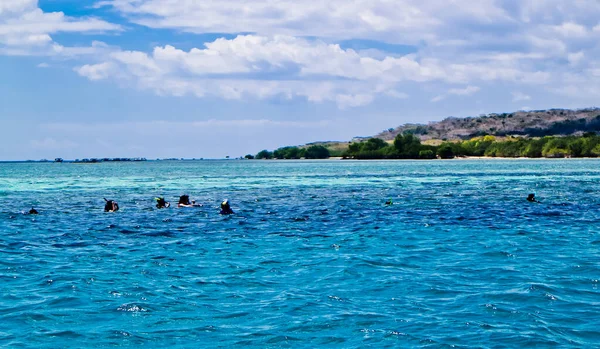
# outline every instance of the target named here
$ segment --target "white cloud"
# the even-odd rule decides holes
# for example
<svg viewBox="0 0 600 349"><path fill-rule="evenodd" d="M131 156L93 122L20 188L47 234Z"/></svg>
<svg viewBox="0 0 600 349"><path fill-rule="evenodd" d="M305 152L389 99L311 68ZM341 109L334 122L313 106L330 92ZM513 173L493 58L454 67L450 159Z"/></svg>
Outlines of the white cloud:
<svg viewBox="0 0 600 349"><path fill-rule="evenodd" d="M3 0L0 4L0 16L5 16L11 13L19 13L25 10L36 6L38 0Z"/></svg>
<svg viewBox="0 0 600 349"><path fill-rule="evenodd" d="M370 94L359 94L353 95L341 94L336 95L336 101L339 106L343 109L347 108L363 106L370 104L374 100L374 96Z"/></svg>
<svg viewBox="0 0 600 349"><path fill-rule="evenodd" d="M435 84L448 91L433 99L439 101L452 95L467 96L476 93L481 86L495 82L505 82L515 86L510 89L522 89L524 84L544 88L577 78L586 82L582 72L594 70L592 58L600 53L596 30L600 16L600 3L594 0L578 0L574 2L563 0L522 0L518 4L496 0L469 1L371 0L330 0L322 2L287 0L230 0L226 2L177 0L100 0L94 7L110 6L132 22L155 28L166 28L195 33L253 33L232 38L221 38L189 50L182 50L173 44L155 47L151 52L125 51L99 44L88 47L65 47L53 41L52 34L61 32L90 33L123 30L120 26L91 17L73 18L60 12L44 13L34 0L0 0L0 53L15 55L32 54L66 56L90 55L74 71L91 80L115 79L120 85L149 90L161 95L215 96L227 99L257 98L262 99L276 97L286 99L301 97L313 102L332 102L343 108L367 105L379 97L408 98L401 90L416 86L425 87ZM414 53L406 55L387 52L376 43L363 50L345 49L344 39L367 39L413 46Z"/></svg>
<svg viewBox="0 0 600 349"><path fill-rule="evenodd" d="M514 102L526 101L531 100L531 97L521 92L512 92L513 99L511 100Z"/></svg>
<svg viewBox="0 0 600 349"><path fill-rule="evenodd" d="M51 66L47 63L44 62L39 64L36 66L39 68L48 68Z"/></svg>
<svg viewBox="0 0 600 349"><path fill-rule="evenodd" d="M463 96L469 96L479 91L480 89L479 87L475 86L468 86L466 87L461 89L455 88L449 90L448 93L449 94Z"/></svg>
<svg viewBox="0 0 600 349"><path fill-rule="evenodd" d="M581 38L587 36L588 32L586 27L582 25L576 23L570 22L566 22L559 25L551 27L556 33L564 37L569 38Z"/></svg>
<svg viewBox="0 0 600 349"><path fill-rule="evenodd" d="M430 100L431 102L436 103L441 101L445 99L446 97L446 95L439 95L437 96L436 96Z"/></svg>
<svg viewBox="0 0 600 349"><path fill-rule="evenodd" d="M550 54L559 47L572 45L572 39L590 38L590 28L597 26L600 15L600 3L596 0L533 0L509 1L487 0L474 1L468 0L438 1L403 0L332 0L322 1L272 0L255 0L250 3L246 0L210 1L166 0L98 0L96 7L111 6L133 22L153 28L167 28L196 33L251 33L263 36L282 35L306 37L317 37L336 40L349 39L369 39L402 44L421 45L438 49L465 46L477 49L497 44L523 47L530 44L545 46Z"/></svg>
<svg viewBox="0 0 600 349"><path fill-rule="evenodd" d="M374 58L368 55L319 40L312 40L281 35L270 37L251 35L241 35L231 39L220 38L205 44L203 49L194 48L186 52L169 45L154 48L150 54L139 51L118 51L110 53L103 61L95 64L87 64L75 69L79 74L92 80L112 78L125 85L152 90L159 94L182 96L188 94L203 97L209 95L230 99L249 97L264 99L279 96L286 98L303 97L314 102L333 101L343 108L361 106L371 103L379 94L397 98L407 98L405 94L396 91L396 85L407 82L424 83L435 82L467 84L476 81L507 81L527 84L545 82L549 73L534 71L522 71L512 62L500 64L482 59L454 63L411 55ZM473 95L480 87L469 85L463 88L448 90L449 95Z"/></svg>
<svg viewBox="0 0 600 349"><path fill-rule="evenodd" d="M38 6L37 0L2 0L0 4L0 54L17 55L66 55L87 54L93 51L93 47L65 47L53 41L51 34L68 32L75 33L116 31L122 28L118 25L112 24L99 19L90 17L82 18L75 18L66 16L61 12L43 12Z"/></svg>
<svg viewBox="0 0 600 349"><path fill-rule="evenodd" d="M442 14L443 10L453 6L442 3L431 6L430 12L423 8L422 3L412 0L399 0L395 2L379 0L359 0L350 2L342 0L332 0L320 2L281 0L277 1L257 0L250 4L243 0L230 0L226 2L211 1L159 0L111 0L98 2L98 6L111 5L129 17L134 22L154 28L174 28L191 32L225 32L229 33L252 32L264 35L281 34L295 36L307 36L357 38L372 38L381 37L391 33L402 34L405 40L418 42L423 36L427 36L442 23L434 13ZM483 0L469 7L488 17L499 15L489 7L490 0Z"/></svg>
<svg viewBox="0 0 600 349"><path fill-rule="evenodd" d="M105 79L109 77L111 72L114 68L114 65L110 62L103 63L91 65L85 65L74 69L78 74L87 78L93 81Z"/></svg>
<svg viewBox="0 0 600 349"><path fill-rule="evenodd" d="M425 81L443 77L445 73L435 67L423 66L412 58L387 56L382 59L374 59L350 49L345 50L336 44L328 44L322 41L313 41L287 36L268 37L251 35L241 35L229 40L222 38L206 44L204 49L195 48L187 52L168 46L155 48L151 58L141 52L129 52L119 54L128 58L112 57L126 64L145 65L155 65L152 69L156 69L156 63L161 62L163 67L170 68L177 67L195 75L265 72L278 72L287 70L292 65L299 70L299 76L312 76L325 75L335 77L361 80L376 79L384 79L387 75L392 81L405 80Z"/></svg>
<svg viewBox="0 0 600 349"><path fill-rule="evenodd" d="M389 90L384 92L385 95L393 98L400 99L405 99L409 98L409 95L406 93L395 90Z"/></svg>
<svg viewBox="0 0 600 349"><path fill-rule="evenodd" d="M572 53L568 54L567 58L570 64L573 65L577 65L584 60L585 57L585 53L582 51L578 51L580 52Z"/></svg>
<svg viewBox="0 0 600 349"><path fill-rule="evenodd" d="M481 90L478 86L472 86L470 85L463 88L452 88L447 91L447 93L435 96L435 97L430 100L433 103L437 103L441 101L446 99L449 95L462 96L469 96L474 94Z"/></svg>

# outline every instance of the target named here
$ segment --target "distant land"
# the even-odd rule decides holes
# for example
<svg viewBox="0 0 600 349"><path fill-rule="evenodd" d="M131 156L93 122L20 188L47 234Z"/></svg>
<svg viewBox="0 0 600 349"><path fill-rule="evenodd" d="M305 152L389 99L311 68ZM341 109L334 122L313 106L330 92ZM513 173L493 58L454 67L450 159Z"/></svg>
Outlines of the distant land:
<svg viewBox="0 0 600 349"><path fill-rule="evenodd" d="M600 147L596 147L596 140L600 141L596 135L600 130L600 108L581 109L558 109L523 111L508 113L494 113L472 117L449 117L442 120L425 124L405 124L394 128L390 128L370 137L356 137L349 141L334 141L314 142L299 146L282 147L272 152L265 150L256 155L256 158L302 158L302 151L309 148L322 147L328 150L328 156L360 159L395 158L428 159L437 157L446 158L458 156L523 157L600 157ZM411 152L403 148L405 142L410 142ZM453 148L450 153L446 148Z"/></svg>
<svg viewBox="0 0 600 349"><path fill-rule="evenodd" d="M588 132L595 132L600 131L600 108L588 108L578 110L558 109L527 111L519 111L511 113L495 113L466 118L450 117L438 122L431 122L426 125L422 124L407 124L381 132L373 137L385 140L393 140L397 134L411 133L418 136L422 141L429 140L465 140L480 136L490 135L500 137L515 135L531 137L578 135Z"/></svg>
<svg viewBox="0 0 600 349"><path fill-rule="evenodd" d="M426 159L464 157L527 157L531 158L600 157L600 107L580 109L557 109L522 111L507 113L495 113L461 118L453 116L426 124L409 123L388 129L369 137L356 137L348 141L319 141L296 146L285 146L272 151L264 149L255 155L251 154L234 159L323 159L335 157L346 159ZM53 162L87 163L147 161L147 158L97 158L69 160L57 158ZM195 159L170 158L157 160L197 160ZM40 162L52 162L43 158Z"/></svg>

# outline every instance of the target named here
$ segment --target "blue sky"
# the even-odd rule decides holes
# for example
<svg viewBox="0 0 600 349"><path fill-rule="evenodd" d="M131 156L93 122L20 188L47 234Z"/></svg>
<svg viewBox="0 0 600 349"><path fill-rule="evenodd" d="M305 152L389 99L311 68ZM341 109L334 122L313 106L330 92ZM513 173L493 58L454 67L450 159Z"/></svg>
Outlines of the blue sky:
<svg viewBox="0 0 600 349"><path fill-rule="evenodd" d="M426 123L449 116L465 116L526 109L597 107L600 93L600 66L596 58L600 50L600 3L595 0L562 1L546 0L419 1L415 0L331 0L319 2L298 0L231 0L227 1L145 0L1 0L0 13L0 160L55 158L114 157L234 157L282 146L322 140L347 140L355 136L366 136L408 122Z"/></svg>

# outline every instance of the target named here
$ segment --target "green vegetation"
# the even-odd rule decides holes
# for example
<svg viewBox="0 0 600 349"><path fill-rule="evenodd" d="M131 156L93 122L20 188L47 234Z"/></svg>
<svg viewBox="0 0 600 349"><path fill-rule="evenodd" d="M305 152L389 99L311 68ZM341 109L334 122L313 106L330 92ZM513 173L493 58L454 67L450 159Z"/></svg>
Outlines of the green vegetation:
<svg viewBox="0 0 600 349"><path fill-rule="evenodd" d="M299 159L304 156L305 150L295 146L289 146L287 147L279 148L273 152L273 156L277 159Z"/></svg>
<svg viewBox="0 0 600 349"><path fill-rule="evenodd" d="M362 142L349 143L348 150L344 153L344 158L365 159L431 159L435 157L436 151L436 147L427 145L422 145L418 137L410 133L402 135L397 135L391 145L380 138L371 138Z"/></svg>
<svg viewBox="0 0 600 349"><path fill-rule="evenodd" d="M273 157L273 153L267 150L262 150L254 157L257 159L272 159Z"/></svg>
<svg viewBox="0 0 600 349"><path fill-rule="evenodd" d="M263 150L254 157L257 159L299 159L303 158L308 159L326 159L330 157L330 153L328 149L324 146L320 145L313 145L306 147L302 147L290 146L279 148L272 152L267 150Z"/></svg>
<svg viewBox="0 0 600 349"><path fill-rule="evenodd" d="M304 157L307 159L325 159L330 157L330 153L328 149L326 147L319 145L313 145L306 148L305 155Z"/></svg>
<svg viewBox="0 0 600 349"><path fill-rule="evenodd" d="M589 133L579 137L575 136L560 137L548 136L540 138L510 138L503 141L497 141L491 136L486 136L482 138L475 138L471 140L455 143L452 149L455 156L476 156L499 157L521 157L538 158L542 157L551 158L576 157L596 157L600 156L600 137L593 133Z"/></svg>
<svg viewBox="0 0 600 349"><path fill-rule="evenodd" d="M599 107L590 109L570 110L558 109L484 115L477 117L460 118L450 117L439 122L434 122L427 125L409 124L396 128L391 128L372 138L357 138L352 142L316 142L301 146L292 146L282 147L273 151L264 150L255 155L255 159L325 159L331 157L341 157L347 159L447 159L466 156L489 157L526 157L531 158L600 157L600 111ZM249 153L246 158L253 158Z"/></svg>
<svg viewBox="0 0 600 349"><path fill-rule="evenodd" d="M432 159L436 157L444 159L449 159L459 156L514 157L547 158L578 157L600 157L600 137L593 133L588 133L580 137L574 136L558 137L548 136L540 138L530 138L510 137L504 140L500 141L493 136L476 137L466 141L444 142L437 146L425 145L421 144L418 138L411 133L401 135L397 135L392 144L386 142L378 138L371 138L365 141L350 143L347 150L344 154L344 158L363 159Z"/></svg>

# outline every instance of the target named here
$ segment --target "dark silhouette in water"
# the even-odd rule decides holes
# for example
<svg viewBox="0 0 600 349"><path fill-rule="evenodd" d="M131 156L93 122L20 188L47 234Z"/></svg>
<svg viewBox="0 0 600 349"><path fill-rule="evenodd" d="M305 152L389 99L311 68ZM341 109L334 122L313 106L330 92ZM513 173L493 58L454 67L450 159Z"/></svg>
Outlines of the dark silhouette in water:
<svg viewBox="0 0 600 349"><path fill-rule="evenodd" d="M157 201L156 207L159 209L166 208L170 207L170 203L165 201L166 200L162 197L159 197L154 199Z"/></svg>
<svg viewBox="0 0 600 349"><path fill-rule="evenodd" d="M37 214L39 213L36 209L32 207L29 211L28 213L31 214Z"/></svg>
<svg viewBox="0 0 600 349"><path fill-rule="evenodd" d="M393 202L391 198L385 202L385 205L393 205Z"/></svg>
<svg viewBox="0 0 600 349"><path fill-rule="evenodd" d="M105 212L115 212L119 210L119 207L117 202L112 200L107 200L105 197L104 199L106 203L104 209Z"/></svg>
<svg viewBox="0 0 600 349"><path fill-rule="evenodd" d="M189 199L189 195L181 195L179 199L178 206L179 207L191 207L192 205L192 204Z"/></svg>
<svg viewBox="0 0 600 349"><path fill-rule="evenodd" d="M221 204L221 209L220 214L225 215L233 214L234 213L231 208L228 200L226 198Z"/></svg>
<svg viewBox="0 0 600 349"><path fill-rule="evenodd" d="M190 195L181 195L179 199L178 206L179 207L198 207L203 206L200 204L196 204L196 203L193 199L190 203L189 196Z"/></svg>
<svg viewBox="0 0 600 349"><path fill-rule="evenodd" d="M527 200L527 201L532 202L540 203L540 201L539 201L535 198L535 194L532 193L528 195Z"/></svg>

